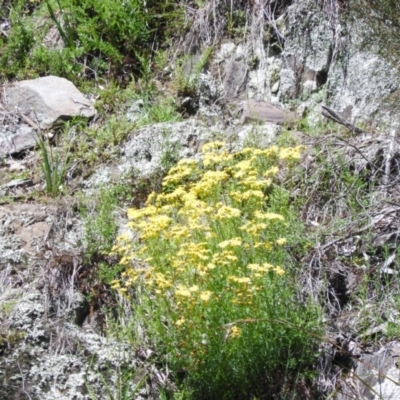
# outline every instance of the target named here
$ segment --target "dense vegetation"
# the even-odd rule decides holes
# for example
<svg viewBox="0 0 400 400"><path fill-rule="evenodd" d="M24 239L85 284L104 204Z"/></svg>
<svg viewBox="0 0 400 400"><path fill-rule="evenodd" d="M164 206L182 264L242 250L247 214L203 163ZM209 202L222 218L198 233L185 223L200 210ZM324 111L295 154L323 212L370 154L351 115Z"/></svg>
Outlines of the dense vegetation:
<svg viewBox="0 0 400 400"><path fill-rule="evenodd" d="M390 319L383 307L373 315L366 310L370 299L398 306L397 280L382 282L376 274L376 263L388 258L391 247L356 246L371 237L370 217L385 201L377 193L380 185L385 186L395 167L389 166L384 176L383 157L378 149L360 161L358 143L340 139L344 131L328 125L310 127L305 119L296 127L308 134L310 147L299 146L285 128L277 146L259 149L256 142L236 152L223 142L205 143L198 159L177 161L176 151L166 146L160 168L151 178L121 177L120 183L100 189L97 198L85 198L74 178L87 178L99 164L118 161L121 143L134 130L153 123L184 120L188 113L179 103L179 97L196 96L196 79L212 56L214 47L224 35L240 39L249 34L249 22L255 1L92 0L2 0L0 19L5 25L0 32L0 81L24 79L52 74L68 78L85 91L97 97L98 120L87 126L80 120L67 122L51 143L44 134L38 142L41 163L33 173L47 184L42 192L34 194L37 201L53 201L63 197L74 198L74 207L85 221L84 266L86 281L79 286L94 308L100 308L110 316L105 335L116 336L138 349L149 348L154 354L154 364L168 374L168 384L156 387L161 398L200 399L270 398L275 394L287 399L325 395L331 388L320 388L316 383L328 344L336 355L343 348L324 336L324 319L335 318L347 307L360 313L360 330L367 330L371 319L381 322ZM339 17L364 19L374 30L366 45L389 58L399 50L398 36L400 9L397 1L359 0L352 2L326 0L318 2L330 13L334 8L344 14ZM113 215L120 206L127 210L131 234L117 237L118 225ZM360 284L352 294L340 292L343 277L350 269ZM183 71L189 48L202 54L190 76ZM140 102L140 111L134 121L127 118L127 108ZM278 15L291 1L276 1L269 11ZM276 40L276 27L271 22L263 39ZM391 322L388 337L400 337L398 324ZM187 47L182 40L189 31L197 35ZM73 177L65 184L71 160L75 161ZM363 239L353 245L352 232L359 232ZM345 254L339 247L355 249ZM342 367L339 357L331 362ZM383 41L389 46L375 46Z"/></svg>
<svg viewBox="0 0 400 400"><path fill-rule="evenodd" d="M89 78L102 81L112 79L123 80L128 78L141 76L149 72L155 53L168 47L169 41L183 29L183 20L184 14L179 4L169 1L151 1L131 0L126 2L87 0L83 1L65 0L28 1L16 0L3 3L0 17L9 18L11 27L7 35L1 36L0 49L0 73L3 77L32 77L51 74L65 77L76 81ZM173 28L168 22L174 20Z"/></svg>

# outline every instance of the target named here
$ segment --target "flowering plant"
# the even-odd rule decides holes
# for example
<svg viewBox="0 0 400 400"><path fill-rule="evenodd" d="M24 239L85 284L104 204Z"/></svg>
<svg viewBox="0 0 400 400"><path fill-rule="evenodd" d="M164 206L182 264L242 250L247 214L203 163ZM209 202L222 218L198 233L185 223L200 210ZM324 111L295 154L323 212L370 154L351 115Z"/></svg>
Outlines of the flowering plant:
<svg viewBox="0 0 400 400"><path fill-rule="evenodd" d="M288 253L284 246L290 244L295 219L288 207L288 194L273 181L283 165L291 164L300 158L301 146L290 148L271 147L266 149L247 148L230 154L222 142L214 142L203 145L201 161L181 160L164 179L162 193L149 195L145 208L128 210L129 225L140 237L134 243L127 235L119 237L115 250L121 257L120 263L126 267L121 279L112 286L133 299L136 315L150 340L173 370L184 370L202 398L214 398L215 391L226 394L233 390L235 396L239 393L261 392L274 372L282 368L297 368L302 362L303 346L309 346L311 338L292 324L303 325L316 318L316 309L299 304L288 263Z"/></svg>

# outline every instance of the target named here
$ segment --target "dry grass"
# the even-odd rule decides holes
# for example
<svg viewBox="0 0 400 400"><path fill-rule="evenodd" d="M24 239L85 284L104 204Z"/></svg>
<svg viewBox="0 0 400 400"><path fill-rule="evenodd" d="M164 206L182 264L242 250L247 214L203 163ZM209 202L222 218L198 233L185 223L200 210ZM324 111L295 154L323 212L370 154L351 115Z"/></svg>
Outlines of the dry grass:
<svg viewBox="0 0 400 400"><path fill-rule="evenodd" d="M325 340L325 355L320 360L318 384L322 392L329 393L336 387L341 371L349 371L354 368L361 343L375 342L368 332L397 315L399 278L396 265L398 260L397 247L399 239L400 197L400 141L393 132L385 134L371 133L349 136L347 132L334 133L329 129L317 138L306 139L309 150L303 161L301 178L294 187L295 201L300 198L303 219L308 227L309 241L315 243L300 260L303 266L299 274L304 296L311 297L323 304L328 321L328 331ZM378 335L379 340L387 340L386 336Z"/></svg>

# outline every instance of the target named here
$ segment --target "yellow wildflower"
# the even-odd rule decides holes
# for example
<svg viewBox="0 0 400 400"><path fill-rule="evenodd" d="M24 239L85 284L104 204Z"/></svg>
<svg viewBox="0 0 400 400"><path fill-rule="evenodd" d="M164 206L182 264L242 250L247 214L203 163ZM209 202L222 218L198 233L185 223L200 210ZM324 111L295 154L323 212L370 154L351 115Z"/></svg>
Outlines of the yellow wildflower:
<svg viewBox="0 0 400 400"><path fill-rule="evenodd" d="M218 264L221 265L229 265L233 262L237 261L238 259L232 251L229 250L225 250L220 253L215 253L212 258L212 263Z"/></svg>
<svg viewBox="0 0 400 400"><path fill-rule="evenodd" d="M280 275L280 276L285 274L285 271L279 266L278 266L274 268L275 273L278 275Z"/></svg>
<svg viewBox="0 0 400 400"><path fill-rule="evenodd" d="M285 160L285 159L289 160L293 160L300 159L301 157L301 151L306 148L303 146L295 146L297 147L288 148L284 148L280 149L279 154L279 158Z"/></svg>
<svg viewBox="0 0 400 400"><path fill-rule="evenodd" d="M267 228L267 225L264 223L256 223L252 221L248 221L242 226L238 229L242 230L250 235L254 237L255 236L259 234L260 232L261 231Z"/></svg>
<svg viewBox="0 0 400 400"><path fill-rule="evenodd" d="M211 152L215 152L214 151L222 148L225 144L224 142L220 141L213 141L215 142L210 142L203 145L201 150L203 154Z"/></svg>
<svg viewBox="0 0 400 400"><path fill-rule="evenodd" d="M259 211L255 211L254 216L259 219L268 220L279 220L284 221L284 217L282 215L274 213L264 213Z"/></svg>
<svg viewBox="0 0 400 400"><path fill-rule="evenodd" d="M150 216L158 214L159 210L157 207L153 206L146 206L145 208L141 209L134 209L132 208L127 211L128 218L131 220L139 219Z"/></svg>
<svg viewBox="0 0 400 400"><path fill-rule="evenodd" d="M218 203L217 206L218 209L216 214L215 217L217 220L228 219L238 217L242 214L241 213L239 209L223 205L222 203Z"/></svg>
<svg viewBox="0 0 400 400"><path fill-rule="evenodd" d="M200 299L206 302L211 298L212 294L212 292L210 291L205 291L200 294Z"/></svg>
<svg viewBox="0 0 400 400"><path fill-rule="evenodd" d="M175 295L183 297L191 297L191 291L186 287L182 285L178 285L175 290Z"/></svg>
<svg viewBox="0 0 400 400"><path fill-rule="evenodd" d="M233 338L236 338L240 336L242 331L242 329L236 326L232 326L229 331L229 336Z"/></svg>
<svg viewBox="0 0 400 400"><path fill-rule="evenodd" d="M262 201L267 200L267 196L265 196L263 192L259 190L251 190L251 189L243 192L237 191L232 191L229 193L231 197L235 200L239 202L243 201L247 201L251 199L253 200L254 199L259 201L262 200Z"/></svg>
<svg viewBox="0 0 400 400"><path fill-rule="evenodd" d="M279 168L275 166L274 166L270 168L264 172L263 176L265 177L274 176L279 172Z"/></svg>
<svg viewBox="0 0 400 400"><path fill-rule="evenodd" d="M248 277L240 277L232 276L228 276L228 279L238 283L242 283L247 284L251 283L251 279Z"/></svg>
<svg viewBox="0 0 400 400"><path fill-rule="evenodd" d="M287 239L285 238L280 238L276 240L276 244L281 246L286 244L287 243Z"/></svg>
<svg viewBox="0 0 400 400"><path fill-rule="evenodd" d="M228 177L227 173L220 171L206 171L203 175L201 180L195 185L191 188L191 192L198 196L206 196L210 194L215 187L220 183L226 180Z"/></svg>
<svg viewBox="0 0 400 400"><path fill-rule="evenodd" d="M266 149L262 150L262 153L263 155L268 157L275 156L278 154L279 150L278 146L274 145Z"/></svg>
<svg viewBox="0 0 400 400"><path fill-rule="evenodd" d="M112 281L111 282L111 289L119 289L120 287L120 281L118 280L114 280Z"/></svg>
<svg viewBox="0 0 400 400"><path fill-rule="evenodd" d="M239 237L235 237L235 238L230 239L222 242L218 244L218 248L219 247L223 249L227 247L235 247L240 246L242 245L242 241Z"/></svg>

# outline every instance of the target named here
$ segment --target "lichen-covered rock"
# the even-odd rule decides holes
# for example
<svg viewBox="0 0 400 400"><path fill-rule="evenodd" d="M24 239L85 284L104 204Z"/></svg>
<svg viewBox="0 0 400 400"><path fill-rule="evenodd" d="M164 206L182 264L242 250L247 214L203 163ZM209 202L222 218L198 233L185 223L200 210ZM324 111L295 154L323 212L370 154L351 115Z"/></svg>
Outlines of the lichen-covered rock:
<svg viewBox="0 0 400 400"><path fill-rule="evenodd" d="M333 48L333 36L331 26L329 22L329 16L323 12L315 2L303 1L296 1L287 9L287 24L288 30L282 56L283 61L280 79L280 94L285 99L293 99L299 97L303 94L309 94L325 83L331 61Z"/></svg>
<svg viewBox="0 0 400 400"><path fill-rule="evenodd" d="M237 146L238 144L238 150L245 146L253 146L266 147L274 141L281 131L282 127L272 123L266 122L257 126L251 125L247 125L241 128L237 133L238 139Z"/></svg>
<svg viewBox="0 0 400 400"><path fill-rule="evenodd" d="M296 120L296 116L294 112L284 110L277 107L271 104L264 102L259 102L252 100L248 100L243 102L243 112L240 120L242 124L252 122L266 122L277 125L288 124L288 125L293 124Z"/></svg>
<svg viewBox="0 0 400 400"><path fill-rule="evenodd" d="M400 354L399 350L400 346L400 342L391 342L377 351L370 354L364 354L358 361L354 376L352 373L343 383L343 386L336 398L338 400L345 400L349 399L360 400L392 400L400 398L400 386L399 388L400 375L398 366L397 366Z"/></svg>
<svg viewBox="0 0 400 400"><path fill-rule="evenodd" d="M378 122L393 124L397 118L393 114L387 115L389 105L387 101L391 93L400 87L400 80L398 76L398 71L379 55L370 50L364 49L363 41L370 28L357 19L353 23L348 22L342 40L346 43L341 50L341 54L332 65L329 74L327 85L327 95L331 106L342 113L344 117L354 122L358 120L368 120L373 118Z"/></svg>
<svg viewBox="0 0 400 400"><path fill-rule="evenodd" d="M117 165L105 166L97 170L94 175L84 182L84 187L89 188L93 188L101 186L108 183L120 182L124 177L134 175L140 177L149 177L157 171L171 165L171 161L176 161L182 158L189 158L195 156L199 151L204 142L214 137L224 135L221 131L211 129L195 119L191 119L182 122L166 123L159 123L141 129L132 133L121 147L121 151L122 157Z"/></svg>
<svg viewBox="0 0 400 400"><path fill-rule="evenodd" d="M279 92L281 100L286 101L292 99L307 101L307 109L311 110L322 101L341 113L347 119L353 122L371 120L373 117L375 123L391 124L396 123L390 111L389 96L400 87L400 80L396 71L389 62L380 56L377 49L365 47L365 39L370 33L371 28L358 18L339 18L338 10L326 9L311 1L296 0L287 10L287 31L282 60Z"/></svg>
<svg viewBox="0 0 400 400"><path fill-rule="evenodd" d="M104 337L96 326L94 317L89 318L89 302L79 291L76 283L77 273L81 266L77 260L80 221L69 214L65 222L63 209L55 206L28 204L15 204L0 207L0 383L0 399L16 399L29 398L33 400L88 400L105 398L107 392L114 398L119 398L124 390L130 399L142 399L141 392L149 393L145 386L141 387L143 378L147 373L146 366L138 359L132 346L124 341ZM75 241L67 235L68 231L75 232ZM62 224L63 229L51 229Z"/></svg>

